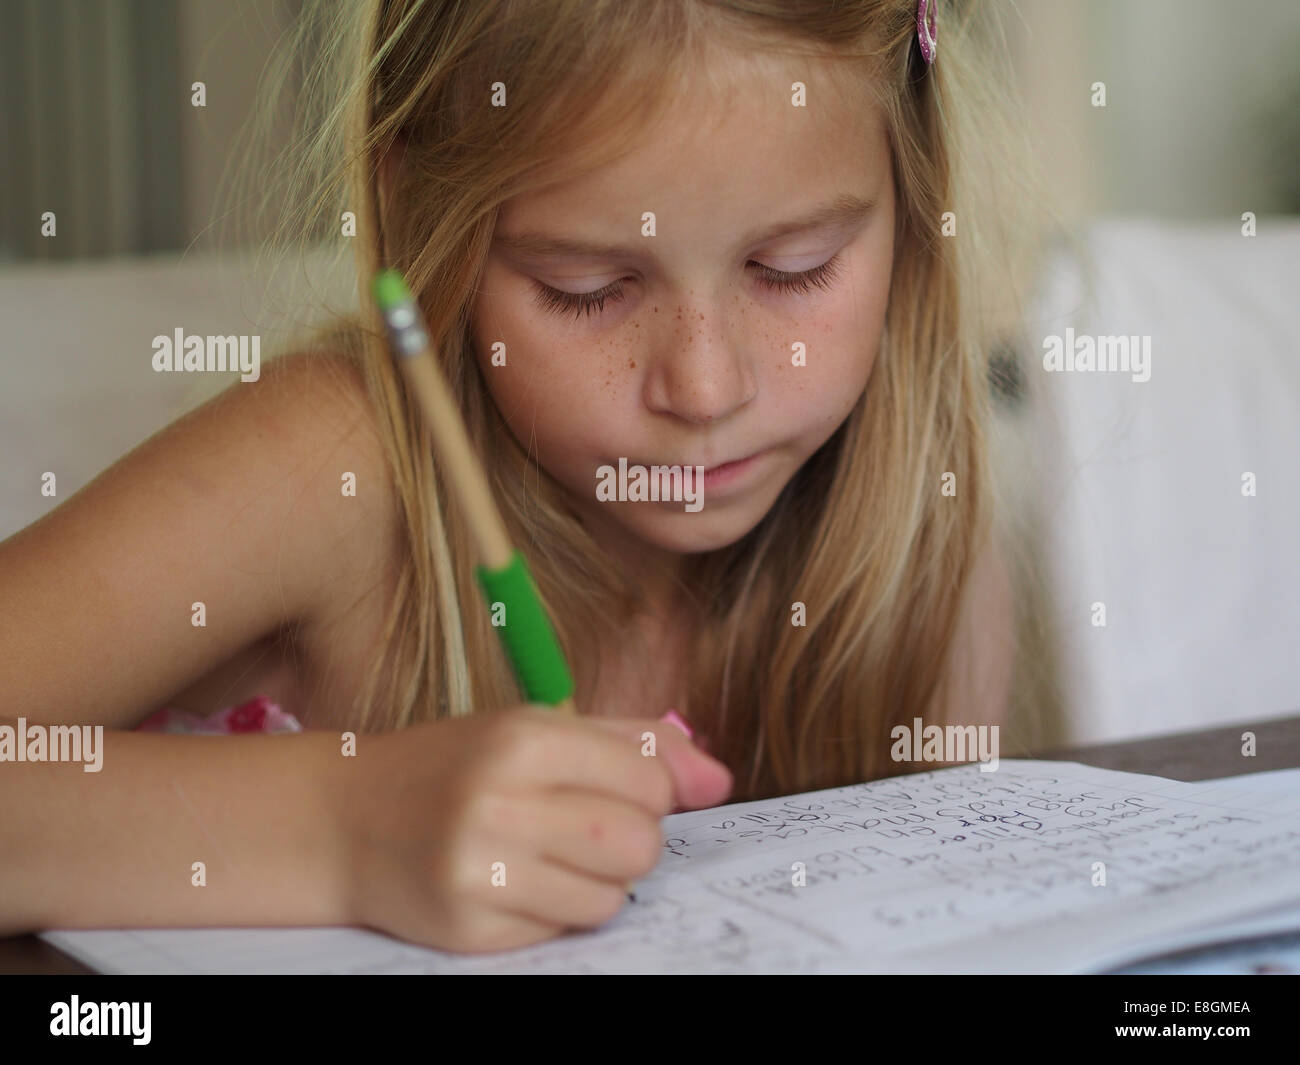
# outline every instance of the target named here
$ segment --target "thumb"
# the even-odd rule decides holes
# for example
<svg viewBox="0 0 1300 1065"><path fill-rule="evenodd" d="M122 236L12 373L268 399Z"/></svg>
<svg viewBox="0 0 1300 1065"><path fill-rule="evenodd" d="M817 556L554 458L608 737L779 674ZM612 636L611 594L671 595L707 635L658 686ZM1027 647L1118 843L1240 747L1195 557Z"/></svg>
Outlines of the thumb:
<svg viewBox="0 0 1300 1065"><path fill-rule="evenodd" d="M733 786L733 776L725 765L699 749L671 721L646 718L628 719L590 717L584 719L593 725L614 733L640 745L647 742L646 732L653 734L655 757L661 758L672 778L676 808L673 812L715 806L725 801Z"/></svg>

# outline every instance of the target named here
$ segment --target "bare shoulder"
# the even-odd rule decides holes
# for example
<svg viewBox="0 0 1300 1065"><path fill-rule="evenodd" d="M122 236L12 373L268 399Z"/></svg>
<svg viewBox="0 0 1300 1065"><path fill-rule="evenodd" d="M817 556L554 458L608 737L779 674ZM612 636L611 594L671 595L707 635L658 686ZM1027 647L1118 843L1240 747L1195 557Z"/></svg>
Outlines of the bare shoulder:
<svg viewBox="0 0 1300 1065"><path fill-rule="evenodd" d="M265 439L285 458L294 461L293 470L308 477L308 485L315 483L317 471L335 473L330 463L349 460L329 484L331 491L323 498L310 497L312 502L329 502L325 516L339 513L334 497L353 498L369 518L381 517L383 494L372 491L360 492L361 485L371 488L386 478L387 466L376 417L361 369L350 360L327 352L296 352L267 363L255 390L241 393L233 389L224 394L251 430ZM359 489L353 495L349 482L344 473L354 474Z"/></svg>
<svg viewBox="0 0 1300 1065"><path fill-rule="evenodd" d="M233 399L235 423L255 435L249 446L266 448L267 455L277 456L277 464L263 469L266 490L282 494L275 516L282 533L281 544L297 557L290 559L287 550L280 552L281 563L296 585L294 621L304 623L318 613L331 612L336 599L348 592L338 584L352 574L360 576L381 569L390 559L386 552L396 533L398 512L378 423L361 370L349 359L326 352L295 352L267 364L257 390Z"/></svg>
<svg viewBox="0 0 1300 1065"><path fill-rule="evenodd" d="M146 440L37 522L0 545L0 716L130 727L151 707L261 639L299 624L335 602L385 561L384 550L396 511L382 446L359 371L340 356L302 353L267 362L258 381L238 383Z"/></svg>
<svg viewBox="0 0 1300 1065"><path fill-rule="evenodd" d="M274 535L265 549L276 561L277 583L283 591L280 626L292 624L296 632L311 632L342 617L389 574L398 532L398 508L376 417L361 370L348 360L328 352L295 352L266 365L257 390L231 399L234 408L232 424L252 435L246 445L264 453L256 466L261 482L250 486L251 494L275 500L262 513Z"/></svg>

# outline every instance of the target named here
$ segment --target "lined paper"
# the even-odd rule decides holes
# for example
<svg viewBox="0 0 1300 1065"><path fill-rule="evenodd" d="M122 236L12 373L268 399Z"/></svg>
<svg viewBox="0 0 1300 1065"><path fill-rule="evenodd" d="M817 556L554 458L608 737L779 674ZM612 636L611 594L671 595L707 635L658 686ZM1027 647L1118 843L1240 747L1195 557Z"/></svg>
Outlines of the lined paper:
<svg viewBox="0 0 1300 1065"><path fill-rule="evenodd" d="M1300 780L1295 772L1189 783L1062 762L1003 759L991 774L973 764L793 796L676 814L664 819L665 849L657 870L636 885L637 900L599 930L575 932L532 948L463 957L429 950L359 928L49 931L42 936L99 971L122 973L580 973L1092 972L1225 938L1237 927L1300 928Z"/></svg>

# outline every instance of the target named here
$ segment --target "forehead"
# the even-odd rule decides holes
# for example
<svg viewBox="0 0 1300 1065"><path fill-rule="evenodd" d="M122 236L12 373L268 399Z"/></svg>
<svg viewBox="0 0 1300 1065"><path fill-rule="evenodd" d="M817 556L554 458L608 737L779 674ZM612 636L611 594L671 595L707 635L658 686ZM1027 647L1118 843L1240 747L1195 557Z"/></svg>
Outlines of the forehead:
<svg viewBox="0 0 1300 1065"><path fill-rule="evenodd" d="M820 58L716 51L679 84L669 88L666 105L657 122L636 134L631 151L614 160L536 192L515 197L501 206L498 232L579 227L608 236L640 233L644 212L654 212L657 232L665 236L691 231L704 238L761 228L765 218L780 219L849 191L870 198L880 193L891 169L884 118L861 65Z"/></svg>

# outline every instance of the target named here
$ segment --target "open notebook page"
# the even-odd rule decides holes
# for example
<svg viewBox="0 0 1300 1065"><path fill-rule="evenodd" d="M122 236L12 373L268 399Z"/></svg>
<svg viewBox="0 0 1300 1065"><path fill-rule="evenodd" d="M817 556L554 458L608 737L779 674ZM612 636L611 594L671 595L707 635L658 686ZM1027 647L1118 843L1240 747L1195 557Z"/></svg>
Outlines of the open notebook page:
<svg viewBox="0 0 1300 1065"><path fill-rule="evenodd" d="M1292 928L1300 898L1300 789L1290 777L1253 789L1244 777L1190 784L1062 762L1005 759L989 774L973 764L787 797L677 814L664 819L665 851L657 870L636 885L637 900L599 930L573 933L538 946L490 955L459 956L428 950L360 929L162 929L47 932L43 937L100 971L134 973L552 972L557 973L698 972L1089 972L1221 938L1214 929L1246 921Z"/></svg>

